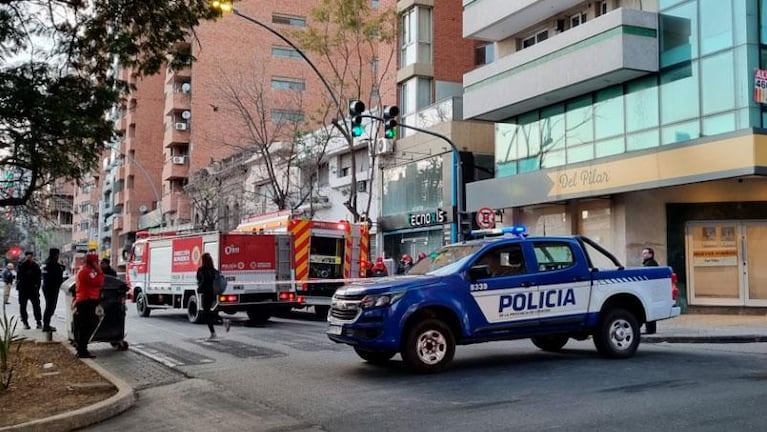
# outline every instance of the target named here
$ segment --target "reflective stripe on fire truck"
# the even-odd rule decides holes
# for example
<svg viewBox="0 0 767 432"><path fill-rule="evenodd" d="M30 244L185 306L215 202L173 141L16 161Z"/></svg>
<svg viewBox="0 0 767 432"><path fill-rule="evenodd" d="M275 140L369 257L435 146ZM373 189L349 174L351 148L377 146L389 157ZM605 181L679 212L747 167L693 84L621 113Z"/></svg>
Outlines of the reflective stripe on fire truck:
<svg viewBox="0 0 767 432"><path fill-rule="evenodd" d="M307 220L290 220L289 228L293 236L295 257L295 279L299 281L307 280L309 276L309 258L311 234L311 221ZM298 285L297 288L305 290L306 285Z"/></svg>
<svg viewBox="0 0 767 432"><path fill-rule="evenodd" d="M343 276L346 280L351 277L351 272L352 252L353 248L352 233L352 228L350 224L345 224L345 233L344 231L345 242L344 259Z"/></svg>
<svg viewBox="0 0 767 432"><path fill-rule="evenodd" d="M360 247L358 265L358 271L357 273L359 277L366 277L367 265L369 257L368 250L369 252L369 239L367 231L367 225L365 224L359 225L360 239L359 243Z"/></svg>

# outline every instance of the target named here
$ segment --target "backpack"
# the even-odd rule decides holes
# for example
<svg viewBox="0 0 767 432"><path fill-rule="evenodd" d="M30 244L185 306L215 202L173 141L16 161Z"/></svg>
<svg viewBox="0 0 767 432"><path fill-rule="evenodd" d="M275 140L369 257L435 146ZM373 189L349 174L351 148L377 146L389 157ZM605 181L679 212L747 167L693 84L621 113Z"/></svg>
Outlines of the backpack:
<svg viewBox="0 0 767 432"><path fill-rule="evenodd" d="M14 281L14 276L12 272L6 268L3 272L2 276L5 283L10 284Z"/></svg>
<svg viewBox="0 0 767 432"><path fill-rule="evenodd" d="M213 281L213 292L216 296L223 294L227 286L227 281L224 275L220 271L216 271Z"/></svg>

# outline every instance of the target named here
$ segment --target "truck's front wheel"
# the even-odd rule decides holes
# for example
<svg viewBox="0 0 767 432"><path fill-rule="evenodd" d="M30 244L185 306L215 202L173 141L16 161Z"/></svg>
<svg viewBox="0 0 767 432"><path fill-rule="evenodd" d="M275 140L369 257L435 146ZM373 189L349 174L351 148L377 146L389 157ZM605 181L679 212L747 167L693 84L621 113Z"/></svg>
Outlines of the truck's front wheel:
<svg viewBox="0 0 767 432"><path fill-rule="evenodd" d="M535 346L544 351L551 352L558 352L565 346L569 339L568 335L546 335L544 336L539 336L531 338L532 341Z"/></svg>
<svg viewBox="0 0 767 432"><path fill-rule="evenodd" d="M413 370L420 373L434 373L444 370L452 359L455 352L455 340L451 329L442 321L435 319L428 319L414 325L406 335L402 352L402 356L406 364Z"/></svg>
<svg viewBox="0 0 767 432"><path fill-rule="evenodd" d="M369 363L378 365L383 364L389 361L396 353L395 351L372 351L363 349L355 346L354 349L358 356Z"/></svg>
<svg viewBox="0 0 767 432"><path fill-rule="evenodd" d="M600 354L605 357L618 359L623 358L628 358L634 355L639 345L640 339L640 331L638 322L634 314L624 309L615 309L604 311L605 315L600 321L599 325L594 335L594 344Z"/></svg>
<svg viewBox="0 0 767 432"><path fill-rule="evenodd" d="M196 295L191 295L187 302L187 314L188 320L192 323L198 324L202 322L202 318L203 312L199 306L198 299Z"/></svg>
<svg viewBox="0 0 767 432"><path fill-rule="evenodd" d="M147 296L143 291L138 293L136 300L136 307L138 315L142 317L149 317L151 310L148 305Z"/></svg>

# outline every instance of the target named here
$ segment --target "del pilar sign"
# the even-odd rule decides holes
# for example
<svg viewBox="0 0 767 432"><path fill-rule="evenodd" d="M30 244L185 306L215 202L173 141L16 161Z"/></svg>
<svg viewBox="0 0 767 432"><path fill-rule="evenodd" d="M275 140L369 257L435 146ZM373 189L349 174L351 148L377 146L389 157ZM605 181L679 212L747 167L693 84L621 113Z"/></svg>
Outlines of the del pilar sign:
<svg viewBox="0 0 767 432"><path fill-rule="evenodd" d="M426 212L408 213L408 223L410 227L419 227L432 225L443 224L447 221L447 212L442 209L437 209L436 211L430 212Z"/></svg>

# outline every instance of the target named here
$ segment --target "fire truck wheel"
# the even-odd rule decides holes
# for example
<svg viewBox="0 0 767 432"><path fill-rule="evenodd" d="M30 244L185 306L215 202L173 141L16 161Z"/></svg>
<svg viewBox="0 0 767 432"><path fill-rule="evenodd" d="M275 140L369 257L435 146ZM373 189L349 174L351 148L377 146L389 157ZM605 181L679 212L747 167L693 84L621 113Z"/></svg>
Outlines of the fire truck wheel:
<svg viewBox="0 0 767 432"><path fill-rule="evenodd" d="M269 319L271 317L272 313L271 309L267 308L251 308L247 312L248 317L251 324L262 324L266 323Z"/></svg>
<svg viewBox="0 0 767 432"><path fill-rule="evenodd" d="M314 308L315 316L319 319L323 320L327 319L328 313L330 308L329 306L315 305Z"/></svg>
<svg viewBox="0 0 767 432"><path fill-rule="evenodd" d="M196 294L189 297L187 305L187 314L188 320L192 323L198 324L202 322L202 312L198 306L198 300Z"/></svg>
<svg viewBox="0 0 767 432"><path fill-rule="evenodd" d="M151 310L148 306L147 298L145 293L139 292L136 298L136 307L138 315L142 317L149 317Z"/></svg>

